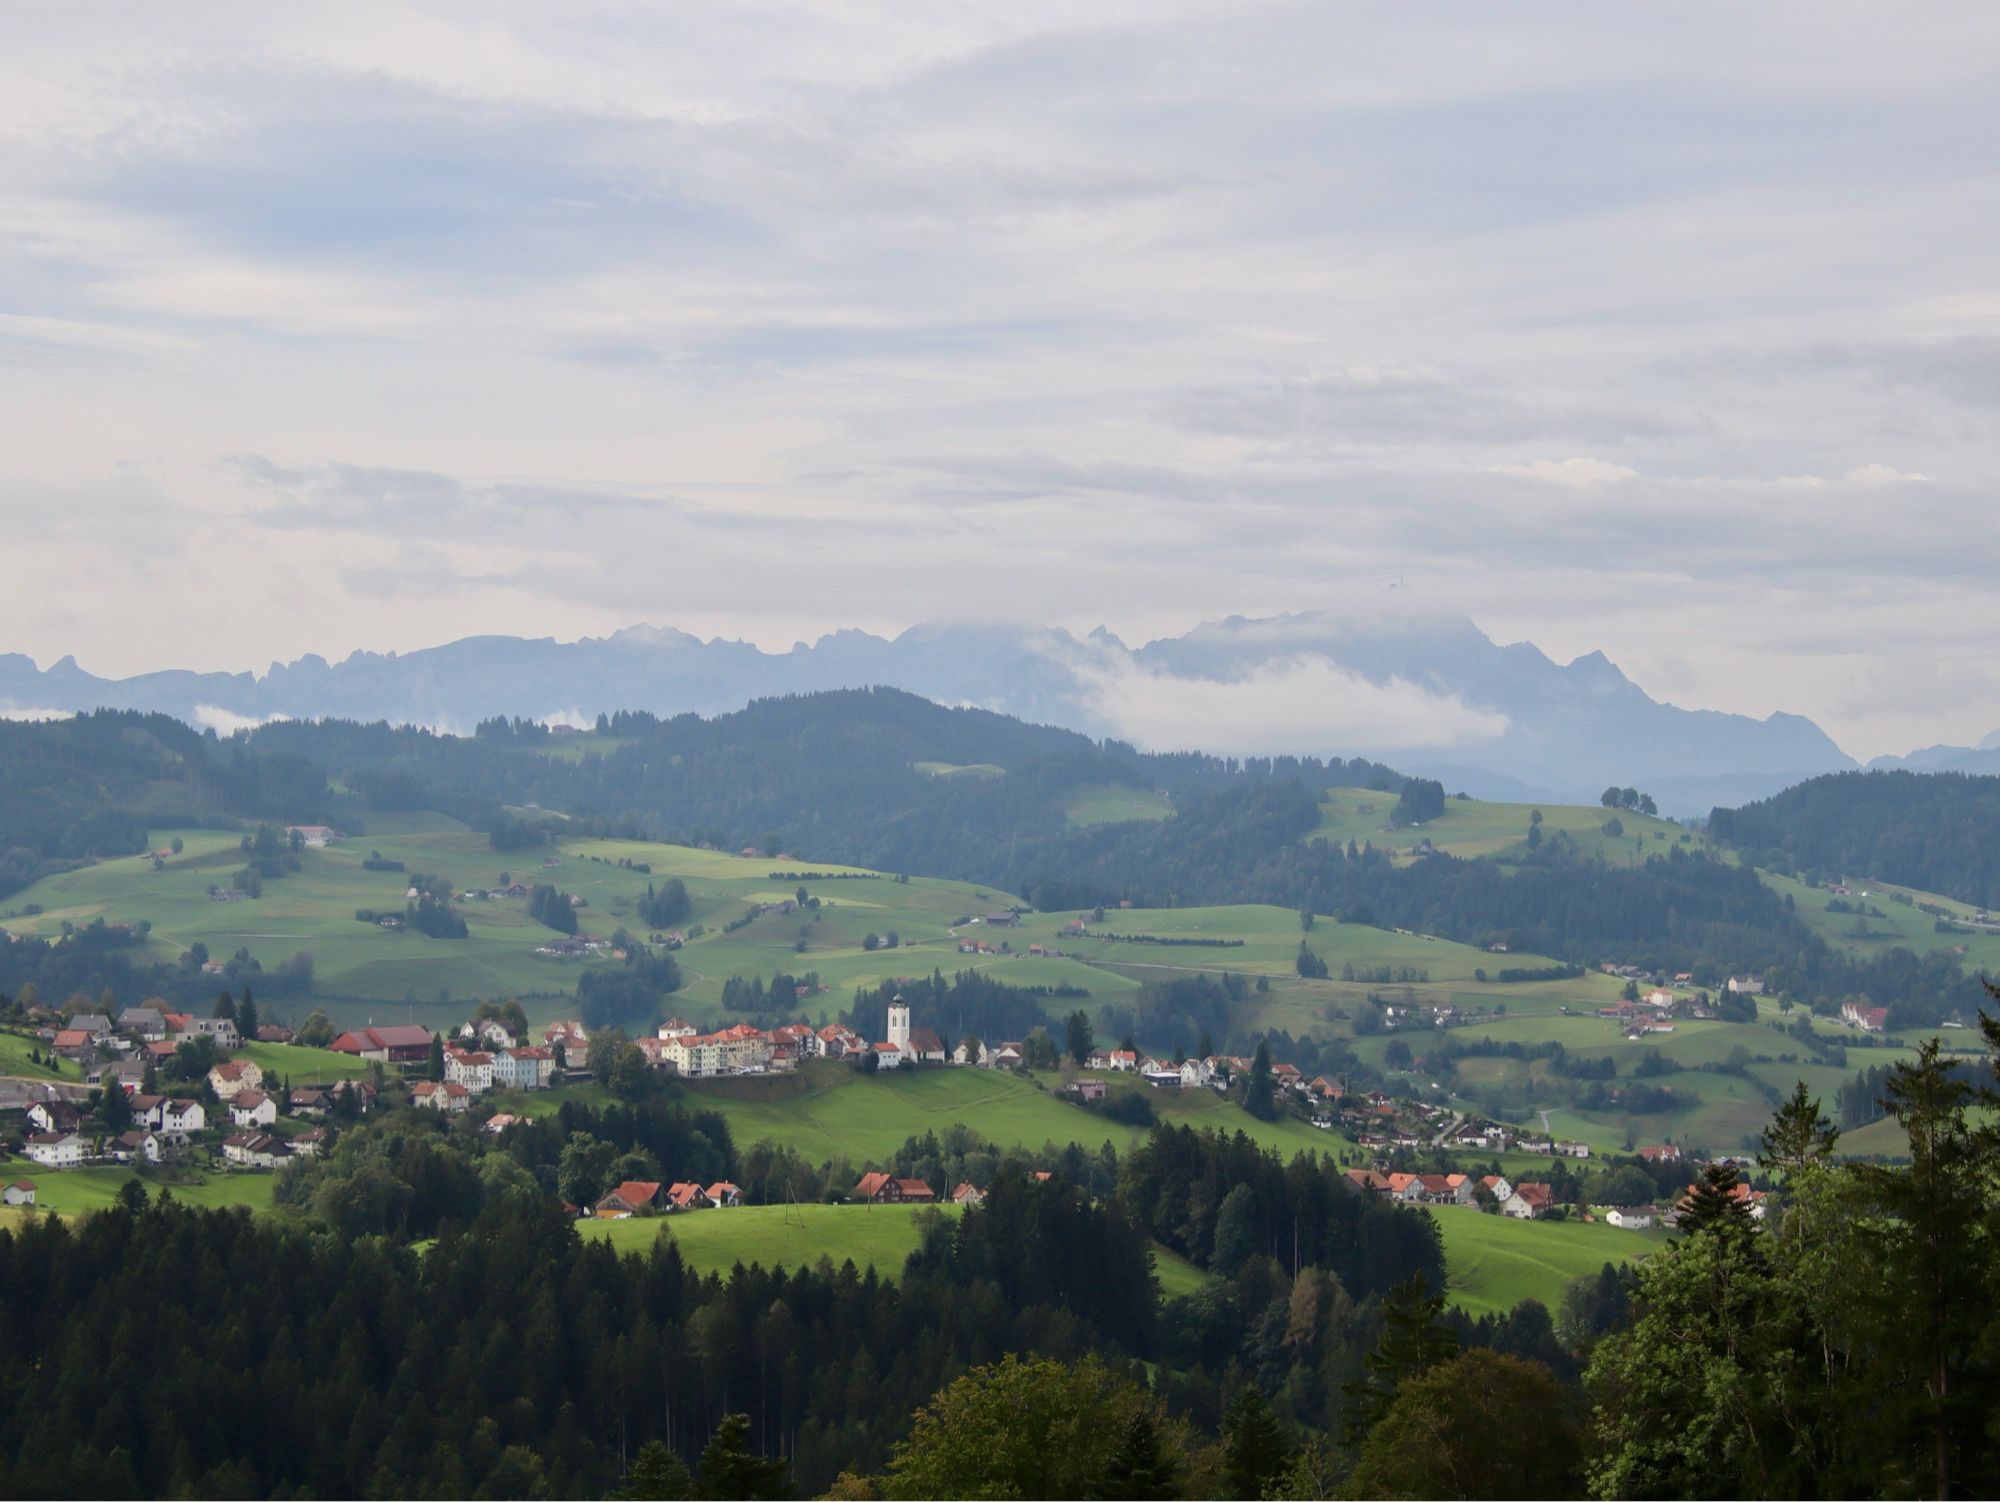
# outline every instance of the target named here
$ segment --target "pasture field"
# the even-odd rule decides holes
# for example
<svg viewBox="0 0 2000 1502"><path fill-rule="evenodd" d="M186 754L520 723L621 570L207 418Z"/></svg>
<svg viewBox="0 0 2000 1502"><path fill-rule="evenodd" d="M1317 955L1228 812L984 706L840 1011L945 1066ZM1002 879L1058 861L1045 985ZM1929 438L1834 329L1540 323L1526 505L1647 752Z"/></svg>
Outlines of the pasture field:
<svg viewBox="0 0 2000 1502"><path fill-rule="evenodd" d="M1154 821L1168 818L1173 812L1172 802L1164 793L1099 783L1075 789L1065 809L1067 823L1084 826L1135 821Z"/></svg>
<svg viewBox="0 0 2000 1502"><path fill-rule="evenodd" d="M181 1203L211 1208L243 1205L260 1214L271 1210L274 1176L266 1172L206 1172L201 1183L164 1182L141 1175L129 1167L97 1166L51 1172L22 1157L0 1163L0 1183L29 1178L37 1186L37 1205L0 1213L16 1217L53 1211L63 1217L79 1215L109 1206L125 1183L140 1178L151 1196L157 1197L163 1188Z"/></svg>
<svg viewBox="0 0 2000 1502"><path fill-rule="evenodd" d="M1524 1222L1463 1207L1442 1207L1431 1212L1439 1224L1447 1258L1447 1298L1450 1303L1472 1315L1507 1312L1523 1299L1534 1298L1556 1313L1566 1286L1577 1277L1597 1274L1606 1262L1616 1263L1644 1256L1665 1244L1670 1233L1626 1231L1600 1223L1565 1221Z"/></svg>
<svg viewBox="0 0 2000 1502"><path fill-rule="evenodd" d="M579 1234L609 1241L618 1251L646 1252L660 1235L669 1235L688 1264L699 1271L725 1274L736 1264L794 1268L813 1265L824 1255L837 1267L849 1261L864 1270L872 1266L880 1277L895 1279L920 1241L922 1218L932 1213L952 1217L963 1212L948 1203L939 1206L859 1205L748 1206L621 1221L579 1221ZM1210 1276L1170 1251L1155 1246L1156 1273L1164 1295L1171 1297L1196 1291L1213 1281Z"/></svg>
<svg viewBox="0 0 2000 1502"><path fill-rule="evenodd" d="M1005 775L1006 769L1000 765L988 763L959 765L936 761L917 761L910 764L911 769L923 775L941 778L961 777L976 780L994 779Z"/></svg>
<svg viewBox="0 0 2000 1502"><path fill-rule="evenodd" d="M1783 896L1790 896L1800 919L1831 946L1863 959L1900 946L1921 954L1964 947L1961 963L1968 972L2000 973L2000 933L1938 932L1934 915L1920 911L1915 904L1931 905L1963 919L1977 912L1973 905L1933 893L1883 882L1850 880L1854 895L1839 898L1825 890L1758 868L1759 879ZM1844 913L1827 912L1827 903L1838 900L1863 911ZM1898 895L1911 899L1909 907L1896 900Z"/></svg>
<svg viewBox="0 0 2000 1502"><path fill-rule="evenodd" d="M1461 857L1524 855L1532 812L1540 808L1544 840L1560 832L1570 836L1584 856L1614 864L1636 864L1677 844L1691 850L1707 848L1707 836L1662 819L1595 806L1518 804L1447 798L1444 815L1416 826L1395 829L1390 822L1397 796L1360 788L1333 788L1322 794L1320 822L1311 836L1396 850L1401 858L1427 837L1436 849ZM1601 826L1615 818L1623 831L1615 837L1604 834Z"/></svg>
<svg viewBox="0 0 2000 1502"><path fill-rule="evenodd" d="M37 1038L12 1031L0 1031L0 1075L37 1080L67 1080L75 1083L81 1076L76 1064L49 1057ZM39 1063L31 1062L30 1053L41 1053L47 1062Z"/></svg>
<svg viewBox="0 0 2000 1502"><path fill-rule="evenodd" d="M1109 1140L1121 1153L1143 1141L1148 1131L1092 1113L1058 1098L1054 1074L1037 1077L1047 1088L1004 1072L957 1068L894 1071L867 1077L842 1064L814 1062L788 1077L682 1082L689 1104L723 1113L739 1151L762 1139L789 1146L816 1163L843 1156L854 1164L886 1161L908 1138L962 1123L999 1146L1028 1148L1075 1143L1092 1152ZM1114 1091L1148 1091L1162 1122L1243 1134L1288 1158L1300 1151L1334 1152L1346 1143L1290 1118L1265 1124L1210 1091L1157 1091L1133 1078L1109 1080Z"/></svg>
<svg viewBox="0 0 2000 1502"><path fill-rule="evenodd" d="M281 1044L256 1043L243 1045L232 1057L255 1061L269 1080L284 1079L295 1087L328 1083L345 1078L367 1078L371 1067L368 1062L332 1050Z"/></svg>

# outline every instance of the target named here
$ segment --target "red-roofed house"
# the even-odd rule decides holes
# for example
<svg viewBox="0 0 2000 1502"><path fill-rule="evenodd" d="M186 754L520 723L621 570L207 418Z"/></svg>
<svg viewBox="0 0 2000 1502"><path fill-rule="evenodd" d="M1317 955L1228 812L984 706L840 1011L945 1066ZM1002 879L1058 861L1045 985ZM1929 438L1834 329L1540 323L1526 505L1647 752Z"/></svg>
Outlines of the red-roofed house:
<svg viewBox="0 0 2000 1502"><path fill-rule="evenodd" d="M870 1172L861 1178L851 1198L856 1201L872 1203L901 1203L902 1197L901 1182L884 1172Z"/></svg>
<svg viewBox="0 0 2000 1502"><path fill-rule="evenodd" d="M704 1193L714 1207L734 1207L741 1205L741 1192L739 1186L726 1181L719 1181L708 1186Z"/></svg>
<svg viewBox="0 0 2000 1502"><path fill-rule="evenodd" d="M471 1094L464 1086L452 1081L433 1082L421 1081L411 1087L412 1102L414 1106L435 1109L451 1114L461 1113L469 1107Z"/></svg>
<svg viewBox="0 0 2000 1502"><path fill-rule="evenodd" d="M700 1185L686 1181L673 1183L666 1192L666 1204L671 1210L684 1211L714 1208L713 1202Z"/></svg>
<svg viewBox="0 0 2000 1502"><path fill-rule="evenodd" d="M984 1191L967 1181L957 1184L950 1197L953 1204L967 1206L982 1204L985 1198Z"/></svg>
<svg viewBox="0 0 2000 1502"><path fill-rule="evenodd" d="M0 1202L10 1207L33 1206L36 1202L36 1187L32 1180L21 1179L7 1185L0 1193Z"/></svg>
<svg viewBox="0 0 2000 1502"><path fill-rule="evenodd" d="M938 1197L926 1181L915 1179L900 1179L895 1181L900 1189L899 1200L904 1203L932 1203Z"/></svg>
<svg viewBox="0 0 2000 1502"><path fill-rule="evenodd" d="M1345 1177L1359 1189L1365 1192L1377 1194L1385 1194L1391 1192L1390 1179L1371 1169L1351 1168L1346 1171Z"/></svg>
<svg viewBox="0 0 2000 1502"><path fill-rule="evenodd" d="M1653 1163L1668 1163L1682 1161L1682 1147L1672 1144L1664 1145L1645 1146L1638 1149L1638 1154L1643 1160Z"/></svg>
<svg viewBox="0 0 2000 1502"><path fill-rule="evenodd" d="M218 1099L227 1102L246 1090L260 1090L263 1080L261 1066L250 1060L233 1060L213 1066L208 1075L208 1081Z"/></svg>
<svg viewBox="0 0 2000 1502"><path fill-rule="evenodd" d="M403 1063L422 1062L429 1058L432 1035L427 1029L416 1025L392 1025L382 1027L370 1026L361 1030L344 1033L330 1045L332 1050L383 1063Z"/></svg>
<svg viewBox="0 0 2000 1502"><path fill-rule="evenodd" d="M625 1181L596 1203L594 1213L599 1219L623 1219L660 1206L662 1185L655 1181Z"/></svg>
<svg viewBox="0 0 2000 1502"><path fill-rule="evenodd" d="M1553 1206L1553 1192L1551 1186L1541 1183L1523 1182L1515 1185L1513 1194L1500 1205L1501 1213L1514 1218L1532 1220L1542 1218Z"/></svg>

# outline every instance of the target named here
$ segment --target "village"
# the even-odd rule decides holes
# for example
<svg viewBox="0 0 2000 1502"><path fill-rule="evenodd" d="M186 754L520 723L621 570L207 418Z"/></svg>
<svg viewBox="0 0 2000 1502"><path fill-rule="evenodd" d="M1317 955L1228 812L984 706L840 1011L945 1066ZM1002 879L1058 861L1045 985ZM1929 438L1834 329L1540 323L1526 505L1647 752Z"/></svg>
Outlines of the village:
<svg viewBox="0 0 2000 1502"><path fill-rule="evenodd" d="M19 1111L18 1153L39 1173L113 1164L160 1171L268 1172L328 1152L342 1124L390 1103L452 1117L475 1112L480 1131L497 1136L523 1117L485 1102L591 1082L592 1033L577 1019L548 1022L531 1041L491 1014L465 1022L448 1038L416 1025L372 1024L333 1036L325 1049L371 1070L301 1083L269 1059L295 1042L291 1029L265 1021L245 1040L233 1015L200 1018L158 1004L33 1019L35 1039L80 1070L81 1085L41 1087L41 1098L0 1100L0 1112ZM1672 1142L1638 1148L1636 1162L1655 1174L1660 1192L1592 1210L1571 1171L1535 1177L1500 1172L1502 1152L1573 1162L1592 1158L1590 1146L1379 1089L1361 1091L1277 1059L1267 1065L1273 1106L1352 1146L1346 1177L1356 1190L1419 1208L1464 1207L1531 1221L1570 1214L1635 1231L1673 1223L1678 1192L1702 1165ZM782 1075L813 1059L844 1063L868 1073L933 1067L1020 1071L1051 1067L1049 1040L963 1041L951 1049L933 1028L912 1025L911 1006L898 994L886 1009L886 1037L870 1040L843 1023L734 1024L708 1032L677 1016L638 1038L608 1035L663 1077L697 1080ZM1228 1092L1253 1076L1258 1061L1234 1055L1171 1059L1120 1046L1062 1060L1055 1094L1085 1109L1105 1106L1116 1076L1132 1077L1154 1090ZM626 1181L593 1204L566 1206L572 1214L615 1219L735 1206L742 1196L734 1184ZM977 1184L931 1185L870 1170L847 1197L869 1203L978 1203ZM35 1205L38 1191L31 1176L4 1185L7 1206ZM1761 1216L1762 1192L1740 1184L1739 1192ZM296 1050L304 1075L324 1052ZM267 1063L243 1053L254 1041Z"/></svg>

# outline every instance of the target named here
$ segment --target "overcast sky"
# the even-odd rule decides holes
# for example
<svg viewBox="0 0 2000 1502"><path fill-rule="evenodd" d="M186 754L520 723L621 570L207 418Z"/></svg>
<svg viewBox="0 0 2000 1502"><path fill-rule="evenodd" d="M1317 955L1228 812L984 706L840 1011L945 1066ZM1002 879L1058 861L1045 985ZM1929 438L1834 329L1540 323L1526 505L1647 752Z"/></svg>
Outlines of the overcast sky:
<svg viewBox="0 0 2000 1502"><path fill-rule="evenodd" d="M1601 647L1653 695L1691 706L1808 713L1857 755L1977 738L1999 725L2000 7L1056 4L335 6L44 6L14 12L0 60L0 504L8 524L0 647L112 674L421 646L481 631L574 637L644 620L781 647L832 628L974 618L1110 627L1133 642L1219 616L1364 605L1390 585L1564 659Z"/></svg>

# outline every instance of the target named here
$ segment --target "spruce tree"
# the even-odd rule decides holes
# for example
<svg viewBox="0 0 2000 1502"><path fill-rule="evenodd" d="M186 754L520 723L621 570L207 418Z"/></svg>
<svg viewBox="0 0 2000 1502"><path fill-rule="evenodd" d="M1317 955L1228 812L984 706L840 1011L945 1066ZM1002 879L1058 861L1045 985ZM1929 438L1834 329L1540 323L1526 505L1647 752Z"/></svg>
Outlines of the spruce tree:
<svg viewBox="0 0 2000 1502"><path fill-rule="evenodd" d="M1423 1375L1453 1358L1460 1352L1458 1334L1438 1323L1444 1308L1444 1294L1432 1292L1421 1274L1417 1274L1391 1287L1383 1302L1383 1330L1375 1349L1363 1358L1368 1377L1342 1385L1346 1406L1344 1439L1350 1445L1359 1445L1387 1413L1402 1381Z"/></svg>
<svg viewBox="0 0 2000 1502"><path fill-rule="evenodd" d="M1252 1381L1246 1381L1229 1405L1223 1425L1224 1470L1228 1496L1240 1498L1262 1498L1267 1484L1285 1471L1292 1460L1292 1450L1278 1419L1260 1388Z"/></svg>
<svg viewBox="0 0 2000 1502"><path fill-rule="evenodd" d="M642 1447L627 1471L620 1487L612 1495L623 1502L681 1502L694 1496L694 1479L685 1464L660 1440L652 1440Z"/></svg>
<svg viewBox="0 0 2000 1502"><path fill-rule="evenodd" d="M789 1470L782 1459L755 1455L747 1448L748 1415L739 1413L725 1416L701 1457L699 1475L703 1496L735 1502L745 1499L785 1498L791 1494Z"/></svg>
<svg viewBox="0 0 2000 1502"><path fill-rule="evenodd" d="M426 1072L426 1078L433 1082L443 1081L445 1073L445 1061L441 1034L433 1033L431 1039L429 1060Z"/></svg>
<svg viewBox="0 0 2000 1502"><path fill-rule="evenodd" d="M1156 1426L1150 1413L1140 1410L1132 1414L1094 1495L1109 1502L1169 1497L1175 1493L1179 1467L1172 1456L1162 1451Z"/></svg>
<svg viewBox="0 0 2000 1502"><path fill-rule="evenodd" d="M1735 1167L1722 1163L1710 1163L1681 1202L1678 1225L1687 1234L1716 1233L1748 1236L1756 1227L1747 1195L1737 1195L1740 1179Z"/></svg>

